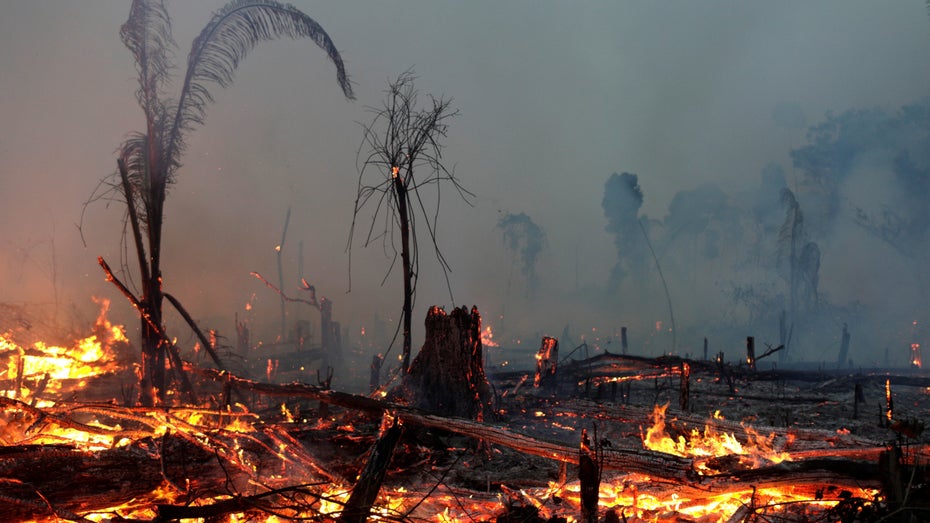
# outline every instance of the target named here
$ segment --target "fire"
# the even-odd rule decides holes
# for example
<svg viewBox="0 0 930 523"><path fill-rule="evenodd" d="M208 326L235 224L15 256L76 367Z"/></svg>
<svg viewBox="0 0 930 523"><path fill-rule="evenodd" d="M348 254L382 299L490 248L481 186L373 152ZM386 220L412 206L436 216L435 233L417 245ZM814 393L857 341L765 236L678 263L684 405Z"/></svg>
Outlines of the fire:
<svg viewBox="0 0 930 523"><path fill-rule="evenodd" d="M243 499L255 492L283 492L281 498L294 504L262 519L231 513L227 521L260 521L268 523L298 519L325 521L339 517L351 492L351 478L339 478L323 470L296 434L312 430L299 407L277 402L249 408L240 404L218 407L118 407L114 404L76 404L30 405L39 381L47 381L46 391L52 390L52 382L90 377L116 369L114 344L127 341L122 329L107 322L105 301L93 334L64 349L39 343L22 348L7 337L0 337L0 352L12 355L6 370L6 381L23 385L0 392L8 420L0 420L0 437L5 445L68 445L86 452L104 452L121 449L160 454L172 437L223 461L225 473L240 480ZM613 511L623 521L697 521L723 523L743 514L742 521L752 520L753 515L794 504L822 507L836 506L837 498L812 500L810 491L781 488L742 488L723 493L698 486L674 485L640 473L605 474L599 490L599 512ZM373 508L370 520L416 520L445 522L488 521L500 516L503 506L518 502L537 510L542 518L566 517L572 522L580 506L580 483L563 480L535 488L492 494L453 489L442 482L383 488ZM654 408L650 426L641 437L646 449L693 459L694 470L710 483L716 457L736 460L747 469L792 460L773 435L763 436L746 426L735 435L714 429L715 420L723 419L717 410L704 428L677 435L666 418L667 405ZM184 506L210 505L233 499L232 494L214 494L192 499L200 478L172 479L163 471L163 483L145 496L118 506L80 514L85 520L154 519L154 503ZM350 418L334 425L348 439L360 437ZM544 422L553 419L550 412L527 408L527 415ZM267 358L266 374L270 381L278 369L278 361ZM270 412L287 423L275 424L262 419L256 412ZM482 343L494 347L492 328L482 329ZM572 432L577 428L551 420L547 427ZM851 495L874 499L875 491L854 490ZM334 424L320 419L317 426L321 431ZM886 382L889 407L891 398L890 383Z"/></svg>
<svg viewBox="0 0 930 523"><path fill-rule="evenodd" d="M41 394L52 394L60 392L63 380L80 380L116 371L120 369L114 350L115 344L128 342L122 326L115 326L107 318L106 314L109 308L109 300L99 298L100 311L93 330L94 334L76 341L69 347L49 345L42 341L37 341L30 347L22 347L14 341L9 333L0 335L0 354L10 355L5 374L11 385L0 393L8 398L25 399Z"/></svg>
<svg viewBox="0 0 930 523"><path fill-rule="evenodd" d="M756 466L765 463L779 463L783 461L790 461L790 455L786 452L776 450L773 444L775 435L763 436L748 427L744 427L748 440L744 444L731 433L718 432L712 426L706 425L702 431L693 428L687 438L683 434L674 439L666 432L665 414L668 405L656 406L652 414L653 425L647 429L643 442L647 449L683 457L714 458L734 455L739 456L740 461ZM706 460L698 462L698 472L708 473Z"/></svg>

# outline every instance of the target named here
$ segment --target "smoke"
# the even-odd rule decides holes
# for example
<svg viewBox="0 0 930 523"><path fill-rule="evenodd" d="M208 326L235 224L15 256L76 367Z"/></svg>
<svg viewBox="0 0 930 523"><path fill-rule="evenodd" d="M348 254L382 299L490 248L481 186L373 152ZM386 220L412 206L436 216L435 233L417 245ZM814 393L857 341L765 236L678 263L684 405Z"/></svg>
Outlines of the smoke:
<svg viewBox="0 0 930 523"><path fill-rule="evenodd" d="M346 60L358 101L346 103L331 77L331 65L306 42L262 43L244 60L230 89L218 90L203 127L191 135L183 165L166 201L163 273L166 290L177 296L200 322L230 336L236 314L250 321L255 340L277 331L278 297L248 273L275 276L282 215L293 208L283 264L285 292L298 295L301 274L334 304L334 317L349 328L349 344L393 335L401 303L398 282L383 279L391 258L372 248L354 255L352 293L348 293L346 244L357 180L356 158L367 107L381 99L386 81L415 64L422 92L453 97L462 115L451 124L445 156L466 188L477 195L474 207L444 198L436 232L446 258L456 301L478 307L503 344L535 347L538 335L558 335L568 324L573 337L606 346L621 326L629 326L631 353L660 353L670 348L664 293L638 223L645 227L669 285L683 354L709 336L712 353L722 349L735 357L746 335L777 344L779 315L787 302L787 285L776 263L777 233L786 215L778 197L785 186L796 195L810 237L820 249L817 336L797 329L795 340L811 359L835 362L844 322L850 324L850 358L866 364L925 334L922 301L927 293L926 187L926 86L930 84L930 31L923 2L836 1L755 5L632 3L457 3L420 1L366 6L293 0L325 28ZM5 4L0 32L0 119L0 301L50 303L93 319L92 295L111 297L117 321L137 326L132 309L104 279L95 259L121 260L122 209L101 201L87 208L78 233L84 201L101 178L115 170L114 150L142 121L134 99L136 71L117 34L130 6L119 0L38 0ZM534 298L503 303L513 252L500 242L500 209L525 209L547 240L532 266L540 284ZM190 42L224 0L167 1L183 63ZM413 318L417 326L431 304L451 306L441 273L424 264ZM610 173L638 173L617 202L604 184ZM292 321L314 314L295 303L287 308ZM384 351L383 342L369 342L364 350ZM169 329L185 343L184 328Z"/></svg>

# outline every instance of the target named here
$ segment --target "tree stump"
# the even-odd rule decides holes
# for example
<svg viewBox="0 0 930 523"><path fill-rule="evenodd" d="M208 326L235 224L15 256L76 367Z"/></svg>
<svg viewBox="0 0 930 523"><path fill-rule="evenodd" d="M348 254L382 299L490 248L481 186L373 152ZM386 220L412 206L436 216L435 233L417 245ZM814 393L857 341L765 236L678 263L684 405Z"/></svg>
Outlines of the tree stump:
<svg viewBox="0 0 930 523"><path fill-rule="evenodd" d="M483 364L483 348L481 340L481 318L476 306L469 311L464 307L456 308L449 315L440 307L434 306L429 309L425 323L425 341L399 386L392 391L392 396L411 405L440 415L482 420L491 412L491 395Z"/></svg>

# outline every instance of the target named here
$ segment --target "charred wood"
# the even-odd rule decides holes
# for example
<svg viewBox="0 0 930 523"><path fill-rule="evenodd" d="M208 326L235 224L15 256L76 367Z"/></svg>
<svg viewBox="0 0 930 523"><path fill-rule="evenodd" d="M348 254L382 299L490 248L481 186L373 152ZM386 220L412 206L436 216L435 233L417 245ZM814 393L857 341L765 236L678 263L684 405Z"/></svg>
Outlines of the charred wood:
<svg viewBox="0 0 930 523"><path fill-rule="evenodd" d="M400 385L391 391L389 397L431 412L479 420L492 413L490 387L484 371L483 350L481 339L481 318L476 306L469 312L465 307L457 308L447 315L442 308L432 306L427 316L425 323L426 330L424 343Z"/></svg>
<svg viewBox="0 0 930 523"><path fill-rule="evenodd" d="M384 422L389 425L383 432L371 450L365 467L359 477L345 506L339 521L343 523L366 523L371 509L381 488L382 483L395 449L403 433L402 425L395 419L388 420Z"/></svg>

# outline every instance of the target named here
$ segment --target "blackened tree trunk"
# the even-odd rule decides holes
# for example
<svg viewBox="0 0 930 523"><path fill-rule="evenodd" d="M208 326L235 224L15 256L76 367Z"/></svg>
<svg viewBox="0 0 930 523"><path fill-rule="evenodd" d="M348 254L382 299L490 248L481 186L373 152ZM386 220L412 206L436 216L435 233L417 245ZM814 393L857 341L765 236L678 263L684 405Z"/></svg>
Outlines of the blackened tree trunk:
<svg viewBox="0 0 930 523"><path fill-rule="evenodd" d="M401 253L404 289L403 318L403 325L402 370L406 373L409 369L411 346L411 339L413 286L410 245L410 230L407 200L407 189L402 178L398 173L396 166L393 172L394 188L397 200L399 221L400 221L402 249Z"/></svg>

